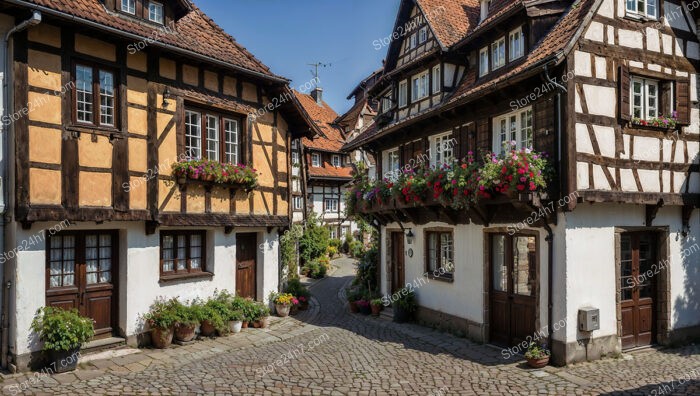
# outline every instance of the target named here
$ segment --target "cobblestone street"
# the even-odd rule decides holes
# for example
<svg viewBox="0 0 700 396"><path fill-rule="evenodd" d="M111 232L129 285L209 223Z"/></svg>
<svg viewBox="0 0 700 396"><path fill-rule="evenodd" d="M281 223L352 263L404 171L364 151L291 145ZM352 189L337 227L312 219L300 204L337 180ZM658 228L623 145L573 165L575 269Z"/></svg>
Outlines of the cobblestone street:
<svg viewBox="0 0 700 396"><path fill-rule="evenodd" d="M694 346L671 350L649 350L565 368L548 367L542 370L528 369L517 357L505 362L498 348L478 344L415 325L398 325L387 320L348 314L342 298L343 287L352 279L353 261L343 259L333 262L339 268L328 278L311 287L315 299L311 309L293 317L273 321L270 330L247 329L234 336L201 341L189 346L158 350L122 349L84 357L77 372L44 377L33 385L27 375L4 376L4 394L73 394L112 395L127 394L150 395L214 394L364 395L523 395L546 394L558 395L629 394L700 394L700 347ZM275 362L289 356L288 362Z"/></svg>

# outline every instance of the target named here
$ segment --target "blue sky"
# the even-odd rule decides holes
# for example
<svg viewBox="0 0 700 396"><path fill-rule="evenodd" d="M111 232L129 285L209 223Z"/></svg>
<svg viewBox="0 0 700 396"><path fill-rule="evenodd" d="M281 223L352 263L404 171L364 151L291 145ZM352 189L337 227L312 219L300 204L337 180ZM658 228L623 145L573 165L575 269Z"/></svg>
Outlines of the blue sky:
<svg viewBox="0 0 700 396"><path fill-rule="evenodd" d="M313 78L308 63L322 62L331 66L319 68L321 84L324 90L324 99L341 115L353 104L345 99L359 81L381 66L388 47L378 45L378 40L390 36L400 0L194 0L196 4L239 42L276 73L292 80L292 87L300 87Z"/></svg>

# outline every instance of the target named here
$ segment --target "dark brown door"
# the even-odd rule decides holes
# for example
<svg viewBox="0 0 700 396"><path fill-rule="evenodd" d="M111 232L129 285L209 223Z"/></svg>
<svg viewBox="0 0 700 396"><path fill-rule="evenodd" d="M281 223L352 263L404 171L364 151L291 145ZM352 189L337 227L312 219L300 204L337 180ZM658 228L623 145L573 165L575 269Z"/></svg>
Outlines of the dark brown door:
<svg viewBox="0 0 700 396"><path fill-rule="evenodd" d="M65 233L49 236L47 251L46 286L46 305L69 309L77 308L82 315L92 318L95 322L95 338L104 338L112 336L116 328L117 308L116 288L118 260L117 232L93 232Z"/></svg>
<svg viewBox="0 0 700 396"><path fill-rule="evenodd" d="M518 344L527 339L532 339L535 335L536 300L537 274L536 270L537 262L537 240L536 236L518 235L514 236L495 234L491 236L490 247L491 271L490 304L490 341L495 344L506 346L512 346Z"/></svg>
<svg viewBox="0 0 700 396"><path fill-rule="evenodd" d="M395 293L405 286L405 268L404 245L404 234L401 232L393 232L391 235L391 246L392 251L391 253L392 269L391 294Z"/></svg>
<svg viewBox="0 0 700 396"><path fill-rule="evenodd" d="M236 295L256 299L256 277L257 239L257 234L237 234L236 239Z"/></svg>
<svg viewBox="0 0 700 396"><path fill-rule="evenodd" d="M620 303L621 307L622 330L621 339L623 348L631 348L653 344L655 337L655 305L654 298L656 291L655 286L654 267L656 260L655 237L653 233L627 233L621 235L620 245L621 271ZM647 272L653 276L646 276Z"/></svg>

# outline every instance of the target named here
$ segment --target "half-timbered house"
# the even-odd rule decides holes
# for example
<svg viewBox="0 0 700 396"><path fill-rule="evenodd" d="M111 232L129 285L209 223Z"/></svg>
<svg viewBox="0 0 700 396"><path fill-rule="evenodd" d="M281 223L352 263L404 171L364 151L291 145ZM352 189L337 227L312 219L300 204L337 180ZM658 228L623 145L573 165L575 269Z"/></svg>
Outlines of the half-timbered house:
<svg viewBox="0 0 700 396"><path fill-rule="evenodd" d="M458 1L403 0L393 29L402 33L389 46L383 76L369 94L382 100L376 125L345 146L346 151L361 148L377 156L379 177L394 177L398 171L414 167L419 158L436 167L482 151L499 152L503 144L513 141L517 148L547 153L555 174L544 193L481 198L467 210L456 210L432 200L414 206L395 200L366 208L363 213L381 227L381 292L389 296L408 283L415 289L419 305L418 319L493 344L514 348L507 355L523 351L522 341L537 339L549 341L555 363L564 364L642 346L680 341L700 334L700 301L697 296L700 228L700 138L697 75L700 58L697 30L697 11L679 2L657 0L495 1L462 0Z"/></svg>
<svg viewBox="0 0 700 396"><path fill-rule="evenodd" d="M76 0L72 1L10 0L0 3L0 21L5 31L19 25L11 35L7 77L8 103L3 134L9 166L2 184L8 195L3 281L2 365L23 369L30 363L31 353L41 348L29 329L35 310L45 305L74 308L95 320L96 337L138 343L148 330L139 318L157 297L189 299L210 296L217 288L260 300L278 289L280 273L278 244L279 236L290 223L291 209L289 198L291 141L309 133L313 127L283 78L278 77L188 0ZM171 164L192 158L254 167L258 182L247 190L238 184L213 182L211 177L177 177Z"/></svg>

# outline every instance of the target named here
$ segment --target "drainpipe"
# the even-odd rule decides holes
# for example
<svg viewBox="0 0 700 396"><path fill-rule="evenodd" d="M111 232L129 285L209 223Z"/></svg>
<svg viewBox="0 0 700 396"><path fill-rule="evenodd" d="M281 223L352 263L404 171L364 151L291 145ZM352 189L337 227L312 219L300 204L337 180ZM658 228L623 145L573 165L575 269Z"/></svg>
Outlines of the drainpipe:
<svg viewBox="0 0 700 396"><path fill-rule="evenodd" d="M556 120L557 142L557 164L559 183L559 196L563 190L562 179L563 172L562 161L562 92L566 93L567 89L549 76L548 65L544 64L544 75L547 81L552 84L557 88L556 97ZM544 222L544 227L547 232L546 240L548 245L548 334L550 351L552 351L553 339L553 295L554 245L554 233L546 218ZM557 215L555 210L554 216Z"/></svg>
<svg viewBox="0 0 700 396"><path fill-rule="evenodd" d="M8 182L9 178L9 146L14 147L14 135L10 126L2 122L0 128L0 144L2 148L2 167L0 179L0 188L2 189L0 207L0 227L3 231L3 236L0 240L0 253L5 251L6 226L5 219L9 198ZM13 34L24 30L30 27L40 24L42 20L41 12L34 10L30 18L15 26L5 34L3 44L3 104L2 115L6 116L10 113L9 98L9 75L13 69L13 62L10 58L9 43ZM4 368L8 367L9 337L9 301L12 282L8 280L9 276L7 261L3 267L3 284L2 313L1 317L2 325L2 335L0 357L0 366Z"/></svg>

